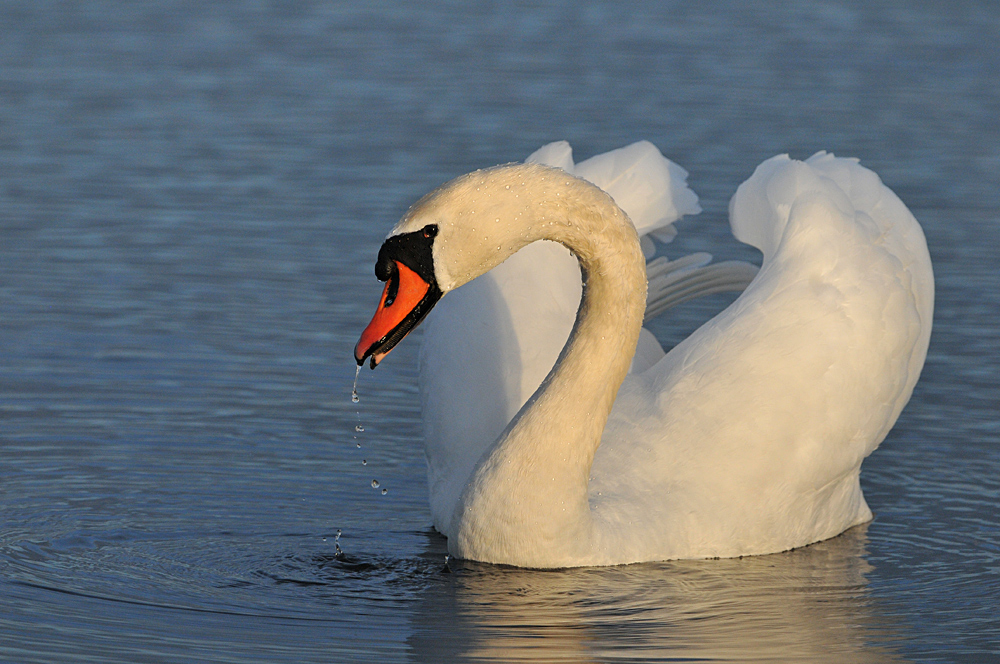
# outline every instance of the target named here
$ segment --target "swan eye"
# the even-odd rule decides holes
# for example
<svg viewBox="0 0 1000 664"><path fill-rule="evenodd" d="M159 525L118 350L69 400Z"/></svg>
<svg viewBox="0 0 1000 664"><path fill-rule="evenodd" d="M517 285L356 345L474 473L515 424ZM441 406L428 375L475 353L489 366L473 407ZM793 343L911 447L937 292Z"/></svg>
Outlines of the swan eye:
<svg viewBox="0 0 1000 664"><path fill-rule="evenodd" d="M438 227L435 223L431 225L425 226L422 230L422 234L424 238L431 238L436 236L438 232Z"/></svg>

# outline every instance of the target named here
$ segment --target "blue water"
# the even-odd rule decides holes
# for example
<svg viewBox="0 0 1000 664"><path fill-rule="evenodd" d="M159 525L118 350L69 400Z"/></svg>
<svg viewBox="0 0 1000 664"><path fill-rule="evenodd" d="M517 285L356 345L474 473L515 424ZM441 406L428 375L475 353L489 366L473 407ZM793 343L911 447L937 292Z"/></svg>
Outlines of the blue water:
<svg viewBox="0 0 1000 664"><path fill-rule="evenodd" d="M0 660L13 662L644 661L1000 662L1000 332L1000 50L1000 5L985 2L565 3L273 3L0 2ZM444 559L446 542L430 528L416 391L416 332L375 372L362 373L359 404L351 404L352 348L381 291L371 272L381 237L412 201L446 179L481 166L521 159L548 140L569 139L581 158L644 138L689 170L706 213L684 225L671 251L712 250L719 258L756 258L729 237L725 216L729 196L759 161L782 151L801 158L821 149L859 157L907 202L926 230L938 285L935 327L922 380L893 432L863 466L862 483L876 520L833 540L785 554L738 560L676 562L538 573ZM684 305L656 324L662 342L672 345L729 301L720 296Z"/></svg>

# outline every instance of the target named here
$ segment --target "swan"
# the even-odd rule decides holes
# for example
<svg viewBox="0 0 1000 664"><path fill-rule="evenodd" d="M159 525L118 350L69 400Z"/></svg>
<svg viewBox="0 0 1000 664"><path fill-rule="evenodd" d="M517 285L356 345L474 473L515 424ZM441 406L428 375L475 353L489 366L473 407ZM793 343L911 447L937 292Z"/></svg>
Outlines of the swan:
<svg viewBox="0 0 1000 664"><path fill-rule="evenodd" d="M677 218L700 211L682 170L645 141L575 164L567 142L547 145L523 162L488 168L456 178L419 199L393 228L378 252L375 275L386 283L375 314L353 350L359 368L369 357L372 369L441 301L426 330L420 368L432 518L454 557L533 568L609 565L682 558L730 557L778 552L826 539L873 518L859 485L860 464L886 436L912 393L926 357L933 311L933 272L921 227L898 197L858 161L820 152L801 162L780 154L762 163L730 200L730 225L735 238L761 250L760 270L737 262L710 265L706 256L646 262L654 243L671 239ZM733 303L667 353L643 326L644 318L689 297L722 290L743 290Z"/></svg>

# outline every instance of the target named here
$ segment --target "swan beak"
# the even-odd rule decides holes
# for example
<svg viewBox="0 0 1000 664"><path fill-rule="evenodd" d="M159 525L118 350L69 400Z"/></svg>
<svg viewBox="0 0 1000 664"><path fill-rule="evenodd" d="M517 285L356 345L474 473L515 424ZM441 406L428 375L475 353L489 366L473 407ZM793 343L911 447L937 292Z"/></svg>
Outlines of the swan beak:
<svg viewBox="0 0 1000 664"><path fill-rule="evenodd" d="M429 283L406 265L399 261L391 261L388 278L377 309L371 321L362 333L353 353L358 365L362 365L367 357L371 357L370 365L373 370L381 361L412 329L416 327L440 298L441 294L436 285Z"/></svg>

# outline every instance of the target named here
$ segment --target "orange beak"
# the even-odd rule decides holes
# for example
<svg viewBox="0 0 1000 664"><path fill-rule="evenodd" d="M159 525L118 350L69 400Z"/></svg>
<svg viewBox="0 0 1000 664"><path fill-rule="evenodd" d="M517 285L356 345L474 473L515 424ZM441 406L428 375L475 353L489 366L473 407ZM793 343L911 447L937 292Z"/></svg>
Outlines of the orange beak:
<svg viewBox="0 0 1000 664"><path fill-rule="evenodd" d="M414 271L399 261L391 261L394 267L384 289L377 309L371 321L362 333L360 338L354 349L354 356L360 366L370 356L372 369L418 324L440 297L440 293Z"/></svg>

